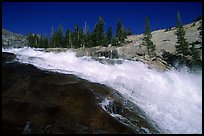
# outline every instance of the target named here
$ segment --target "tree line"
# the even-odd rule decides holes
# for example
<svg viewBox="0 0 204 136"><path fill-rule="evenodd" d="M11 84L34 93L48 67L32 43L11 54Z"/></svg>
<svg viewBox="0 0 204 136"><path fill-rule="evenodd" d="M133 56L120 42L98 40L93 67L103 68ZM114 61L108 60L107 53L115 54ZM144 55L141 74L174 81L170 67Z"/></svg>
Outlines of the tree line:
<svg viewBox="0 0 204 136"><path fill-rule="evenodd" d="M75 25L74 30L68 29L64 36L62 26L59 26L58 30L56 30L52 28L51 39L50 37L50 42L48 44L48 38L44 36L35 34L29 33L27 37L28 41L28 46L32 47L45 48L79 48L83 47L84 48L88 48L98 46L102 46L107 47L110 43L112 47L113 46L120 46L126 43L127 42L126 40L128 35L132 35L132 33L130 29L125 29L120 19L119 18L117 22L116 33L117 34L113 35L112 28L113 27L109 26L106 33L104 30L104 21L103 17L99 17L97 22L92 32L89 29L86 25L86 22L84 28L80 28L78 25ZM195 43L189 44L185 38L185 33L179 12L178 11L177 18L177 25L175 34L177 37L177 44L175 45L176 49L176 55L186 61L189 56L191 57L192 62L197 64L201 62L199 49L195 48ZM152 41L151 29L149 21L148 16L146 16L145 25L145 31L143 34L144 36L142 45L143 44L147 49L147 53L150 57L154 57L156 56L155 49L156 51L156 46ZM202 24L199 28L200 32L200 37L202 37Z"/></svg>
<svg viewBox="0 0 204 136"><path fill-rule="evenodd" d="M33 47L44 48L48 48L48 38L44 36L35 34L33 34L30 32L27 37L28 42L28 46Z"/></svg>
<svg viewBox="0 0 204 136"><path fill-rule="evenodd" d="M27 37L28 41L28 46L32 47L45 48L49 48L47 47L54 48L82 48L80 47L86 48L98 46L102 46L106 47L110 44L113 46L119 46L123 45L126 41L128 35L132 35L132 31L130 29L126 29L122 24L121 20L119 18L117 22L116 34L114 35L112 31L112 27L110 25L105 33L104 28L104 21L103 17L99 17L97 22L94 27L92 33L86 25L86 22L84 28L79 27L77 24L74 26L74 30L68 29L64 34L62 26L60 25L58 29L56 31L53 27L52 29L50 41L48 44L48 38L44 36L40 35L40 36L35 34L29 33ZM44 45L41 44L43 43Z"/></svg>

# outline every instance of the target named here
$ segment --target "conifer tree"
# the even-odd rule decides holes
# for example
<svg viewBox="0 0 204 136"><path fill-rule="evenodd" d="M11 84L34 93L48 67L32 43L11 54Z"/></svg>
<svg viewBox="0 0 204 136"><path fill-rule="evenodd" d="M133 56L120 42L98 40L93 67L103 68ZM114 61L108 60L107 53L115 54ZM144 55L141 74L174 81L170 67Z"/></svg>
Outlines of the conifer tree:
<svg viewBox="0 0 204 136"><path fill-rule="evenodd" d="M152 37L151 33L151 29L148 17L146 17L145 29L143 43L147 48L148 52L148 56L149 54L150 56L151 57L155 56L155 47L156 47L151 40Z"/></svg>
<svg viewBox="0 0 204 136"><path fill-rule="evenodd" d="M43 48L44 41L42 40L44 40L41 34L38 38L38 42L39 40L37 47L39 48Z"/></svg>
<svg viewBox="0 0 204 136"><path fill-rule="evenodd" d="M71 48L72 46L72 31L71 30L67 30L66 35L66 42L65 43L67 48Z"/></svg>
<svg viewBox="0 0 204 136"><path fill-rule="evenodd" d="M120 20L121 19L118 19L116 31L116 37L119 42L120 43L122 39L122 24Z"/></svg>
<svg viewBox="0 0 204 136"><path fill-rule="evenodd" d="M78 25L75 25L75 27L73 35L73 46L74 48L78 48L79 46L79 29Z"/></svg>
<svg viewBox="0 0 204 136"><path fill-rule="evenodd" d="M107 44L110 44L112 40L112 28L110 27L108 27L106 36L107 42Z"/></svg>
<svg viewBox="0 0 204 136"><path fill-rule="evenodd" d="M57 47L62 48L63 48L63 39L64 41L63 33L63 29L61 25L60 25L58 29L56 41L57 45Z"/></svg>
<svg viewBox="0 0 204 136"><path fill-rule="evenodd" d="M39 41L38 46L40 48L48 48L48 39L44 36L40 35L42 36L38 37Z"/></svg>
<svg viewBox="0 0 204 136"><path fill-rule="evenodd" d="M93 44L93 46L105 46L106 44L105 36L104 31L104 21L103 17L99 17L99 19L95 26L91 35L92 35L91 37Z"/></svg>
<svg viewBox="0 0 204 136"><path fill-rule="evenodd" d="M35 39L33 34L31 33L29 33L27 37L28 42L28 46L33 47L35 47Z"/></svg>
<svg viewBox="0 0 204 136"><path fill-rule="evenodd" d="M200 53L198 49L195 48L195 43L192 43L192 47L190 49L190 54L192 57L192 63L197 65L197 63L198 65L201 60L200 57Z"/></svg>
<svg viewBox="0 0 204 136"><path fill-rule="evenodd" d="M57 33L54 29L53 27L52 30L50 41L50 46L51 48L55 48L56 46L56 41Z"/></svg>
<svg viewBox="0 0 204 136"><path fill-rule="evenodd" d="M93 37L91 32L88 30L86 35L85 38L85 47L93 47L94 45L92 38Z"/></svg>
<svg viewBox="0 0 204 136"><path fill-rule="evenodd" d="M123 27L120 19L118 19L116 31L116 38L119 44L120 45L125 42L126 37L124 28Z"/></svg>
<svg viewBox="0 0 204 136"><path fill-rule="evenodd" d="M61 27L61 24L56 32L52 27L52 31L50 43L51 48L63 48L65 39L64 38L62 25Z"/></svg>
<svg viewBox="0 0 204 136"><path fill-rule="evenodd" d="M48 48L48 38L46 36L43 38L43 42L44 48Z"/></svg>
<svg viewBox="0 0 204 136"><path fill-rule="evenodd" d="M27 37L28 41L28 46L32 47L43 48L48 48L48 41L47 37L41 35L39 36L36 34L29 33Z"/></svg>
<svg viewBox="0 0 204 136"><path fill-rule="evenodd" d="M99 38L98 34L99 36L98 32L99 34L98 24L96 24L91 35L91 39L93 43L93 46L98 46L99 42L99 39L98 36Z"/></svg>
<svg viewBox="0 0 204 136"><path fill-rule="evenodd" d="M104 31L104 21L103 17L99 17L98 28L99 29L98 32L99 45L101 46L105 46L106 44L105 36Z"/></svg>
<svg viewBox="0 0 204 136"><path fill-rule="evenodd" d="M88 30L87 29L86 21L84 26L83 33L83 48L87 47L86 46L87 38L88 38L87 33Z"/></svg>
<svg viewBox="0 0 204 136"><path fill-rule="evenodd" d="M84 36L83 29L81 27L79 30L79 47L83 47L84 45Z"/></svg>
<svg viewBox="0 0 204 136"><path fill-rule="evenodd" d="M38 34L34 34L34 38L35 42L34 47L38 48L39 39L37 35Z"/></svg>
<svg viewBox="0 0 204 136"><path fill-rule="evenodd" d="M115 38L117 37L114 37L111 42L111 45L114 46L118 46L119 44L117 39Z"/></svg>
<svg viewBox="0 0 204 136"><path fill-rule="evenodd" d="M176 49L177 55L180 55L185 58L188 54L189 56L189 47L188 43L185 38L185 31L182 24L181 19L179 12L178 11L177 18L177 31L175 33L177 37L177 44L175 45Z"/></svg>

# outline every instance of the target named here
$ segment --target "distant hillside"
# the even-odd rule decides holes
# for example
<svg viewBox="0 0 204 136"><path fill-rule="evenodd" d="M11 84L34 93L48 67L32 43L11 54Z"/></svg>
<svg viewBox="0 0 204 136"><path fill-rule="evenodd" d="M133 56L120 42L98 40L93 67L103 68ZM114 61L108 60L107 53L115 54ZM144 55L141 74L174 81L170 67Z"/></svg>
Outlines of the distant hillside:
<svg viewBox="0 0 204 136"><path fill-rule="evenodd" d="M175 47L177 39L176 34L175 36L176 28L174 27L170 29L172 30L166 31L166 29L157 30L152 32L152 40L153 42L156 46L156 52L159 56L163 49L164 50L166 51L174 54L175 52ZM200 30L197 29L201 26L202 26L202 20L198 20L198 21L185 25L184 26L186 34L186 38L189 43L190 44L194 42L196 43L196 48L198 48L202 49L202 39L200 36ZM143 49L142 44L143 34L139 34L141 35L132 35L128 37L128 40L133 41L125 46L132 48L128 50L131 52L135 51L135 55L136 54L138 53L142 53L147 52ZM121 47L121 50L123 50L123 47ZM136 49L136 50L134 49L135 47ZM134 53L132 53L130 54L134 54Z"/></svg>
<svg viewBox="0 0 204 136"><path fill-rule="evenodd" d="M23 47L27 45L27 41L26 36L23 36L23 35L11 32L5 29L2 29L2 47Z"/></svg>

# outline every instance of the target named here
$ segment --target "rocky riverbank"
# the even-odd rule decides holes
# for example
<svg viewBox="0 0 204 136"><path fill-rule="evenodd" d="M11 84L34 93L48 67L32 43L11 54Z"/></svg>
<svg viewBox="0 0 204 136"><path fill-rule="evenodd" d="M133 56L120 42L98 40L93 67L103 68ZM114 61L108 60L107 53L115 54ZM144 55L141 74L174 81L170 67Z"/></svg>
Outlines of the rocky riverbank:
<svg viewBox="0 0 204 136"><path fill-rule="evenodd" d="M149 65L149 68L151 68L155 69L159 71L165 71L170 69L171 67L171 65L166 62L163 58L162 56L155 56L154 58L150 58L149 55L145 54L141 55L132 55L127 52L126 56L125 54L123 53L127 51L123 51L121 55L118 51L121 47L101 47L97 46L99 47L85 48L76 49L58 48L48 48L44 50L47 52L61 52L69 50L75 52L78 57L86 56L90 56L93 58L104 57L112 59L118 59L118 58L130 60L135 61L140 61L144 63ZM124 48L123 46L122 48Z"/></svg>

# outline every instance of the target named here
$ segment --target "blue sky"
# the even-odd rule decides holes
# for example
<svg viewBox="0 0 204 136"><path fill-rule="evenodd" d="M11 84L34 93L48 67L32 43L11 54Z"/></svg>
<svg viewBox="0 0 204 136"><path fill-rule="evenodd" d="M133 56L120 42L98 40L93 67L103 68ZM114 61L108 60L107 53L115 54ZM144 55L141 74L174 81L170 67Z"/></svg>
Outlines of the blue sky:
<svg viewBox="0 0 204 136"><path fill-rule="evenodd" d="M107 30L108 26L111 26L114 32L115 32L118 17L120 18L124 27L129 28L136 34L140 34L144 32L145 20L145 16L148 16L152 30L164 29L170 26L176 26L176 19L177 11L181 12L180 13L183 24L187 24L192 22L195 18L202 15L202 2L94 2L54 2L2 2L2 27L9 30L13 32L20 33L25 35L31 32L37 33L45 35L50 36L52 26L57 29L60 24L63 26L64 32L68 29L73 29L76 23L83 28L85 21L89 27L91 31L98 20L98 16L103 16L105 21L104 29Z"/></svg>

